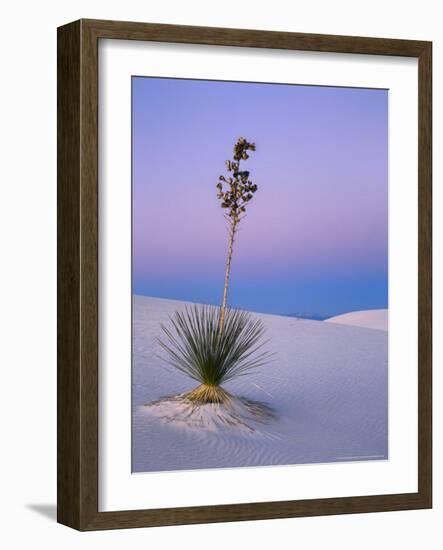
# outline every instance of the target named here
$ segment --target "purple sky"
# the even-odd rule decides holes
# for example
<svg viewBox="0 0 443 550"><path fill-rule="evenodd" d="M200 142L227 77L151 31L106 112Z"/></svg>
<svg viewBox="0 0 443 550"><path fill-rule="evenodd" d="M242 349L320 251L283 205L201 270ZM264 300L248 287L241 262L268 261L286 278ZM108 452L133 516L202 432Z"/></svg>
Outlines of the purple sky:
<svg viewBox="0 0 443 550"><path fill-rule="evenodd" d="M243 136L257 144L257 150L244 165L259 188L241 225L233 259L229 300L230 305L257 311L277 313L314 313L327 316L354 310L387 307L387 257L388 91L344 88L168 79L133 77L133 290L135 294L218 304L222 293L227 244L226 222L216 196L216 183L238 137Z"/></svg>

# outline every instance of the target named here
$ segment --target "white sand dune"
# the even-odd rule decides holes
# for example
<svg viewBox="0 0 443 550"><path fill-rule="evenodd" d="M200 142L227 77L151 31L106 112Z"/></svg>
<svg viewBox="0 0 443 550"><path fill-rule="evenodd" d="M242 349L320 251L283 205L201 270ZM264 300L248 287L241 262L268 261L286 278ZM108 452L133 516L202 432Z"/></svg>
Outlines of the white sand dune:
<svg viewBox="0 0 443 550"><path fill-rule="evenodd" d="M326 322L363 327L388 331L388 309L378 309L376 310L369 310L357 311L344 314L327 319Z"/></svg>
<svg viewBox="0 0 443 550"><path fill-rule="evenodd" d="M186 302L134 296L133 303L133 468L133 472L167 471L188 469L311 463L387 459L387 331L270 315L257 314L264 322L269 340L268 349L277 353L273 361L250 374L228 382L225 389L245 402L258 401L274 409L276 418L256 427L254 431L219 425L207 410L200 410L191 424L183 421L183 411L165 402L160 408L144 406L165 396L174 396L192 389L198 384L164 364L158 357L161 352L155 339L160 335L160 323L167 323L169 315L186 307ZM210 429L195 429L199 422L210 425Z"/></svg>

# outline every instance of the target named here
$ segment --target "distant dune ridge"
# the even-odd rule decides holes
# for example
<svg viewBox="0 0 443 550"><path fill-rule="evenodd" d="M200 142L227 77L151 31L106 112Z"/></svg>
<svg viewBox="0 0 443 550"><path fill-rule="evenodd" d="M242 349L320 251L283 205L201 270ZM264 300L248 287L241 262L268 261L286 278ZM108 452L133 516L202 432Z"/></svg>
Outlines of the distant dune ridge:
<svg viewBox="0 0 443 550"><path fill-rule="evenodd" d="M273 315L259 314L266 327L269 350L277 352L274 361L250 374L228 382L224 388L232 394L245 400L258 401L272 408L275 413L275 418L252 431L212 423L209 430L174 421L174 410L166 402L164 409L145 406L166 396L174 396L193 389L197 384L160 360L158 356L161 351L155 339L160 335L160 323L168 323L168 317L177 310L183 310L188 304L184 302L139 296L133 296L133 360L132 425L133 437L132 468L134 472L167 471L188 469L313 463L387 459L387 372L387 331L348 326L333 322L313 321ZM202 426L215 417L210 403L201 413Z"/></svg>
<svg viewBox="0 0 443 550"><path fill-rule="evenodd" d="M363 327L387 331L388 329L388 309L377 309L375 310L367 310L351 312L326 319L326 322Z"/></svg>

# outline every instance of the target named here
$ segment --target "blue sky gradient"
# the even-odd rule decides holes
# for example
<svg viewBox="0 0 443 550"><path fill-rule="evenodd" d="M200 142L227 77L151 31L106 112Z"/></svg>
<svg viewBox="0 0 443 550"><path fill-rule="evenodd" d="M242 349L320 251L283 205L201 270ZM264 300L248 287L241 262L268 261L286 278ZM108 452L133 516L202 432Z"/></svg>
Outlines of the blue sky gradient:
<svg viewBox="0 0 443 550"><path fill-rule="evenodd" d="M223 173L225 160L232 157L232 148L239 135L256 142L257 150L244 165L258 189L240 229L234 253L229 300L230 305L256 311L284 314L309 313L330 316L354 310L385 308L388 302L388 90L379 90L133 77L133 290L136 294L217 304L221 302L227 246L227 227L216 194L217 177Z"/></svg>

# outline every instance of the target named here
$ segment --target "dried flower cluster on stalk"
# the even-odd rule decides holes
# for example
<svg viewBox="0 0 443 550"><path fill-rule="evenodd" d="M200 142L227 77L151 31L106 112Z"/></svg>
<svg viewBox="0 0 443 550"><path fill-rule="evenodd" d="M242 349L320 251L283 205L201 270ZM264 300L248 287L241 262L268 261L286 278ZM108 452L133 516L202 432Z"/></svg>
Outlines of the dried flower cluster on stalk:
<svg viewBox="0 0 443 550"><path fill-rule="evenodd" d="M256 151L255 144L249 142L244 138L240 136L234 147L234 151L233 160L226 160L226 168L231 175L227 176L221 175L216 186L218 190L217 196L221 201L221 207L228 210L228 216L233 220L239 220L241 215L245 212L247 203L253 198L254 194L257 190L257 185L252 183L249 179L250 172L240 170L240 162L249 158L247 151Z"/></svg>

